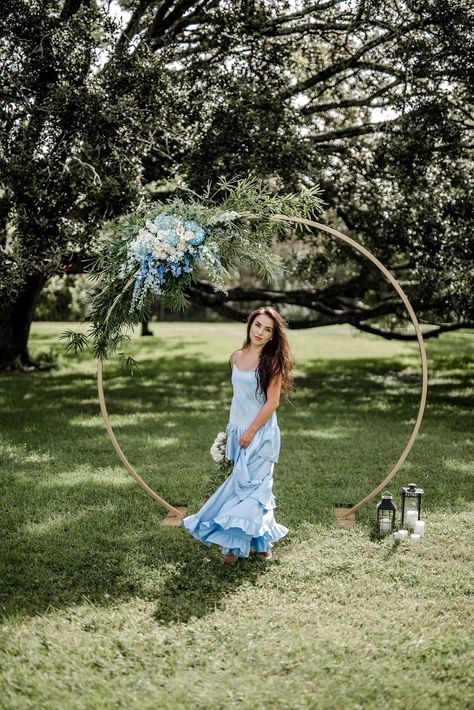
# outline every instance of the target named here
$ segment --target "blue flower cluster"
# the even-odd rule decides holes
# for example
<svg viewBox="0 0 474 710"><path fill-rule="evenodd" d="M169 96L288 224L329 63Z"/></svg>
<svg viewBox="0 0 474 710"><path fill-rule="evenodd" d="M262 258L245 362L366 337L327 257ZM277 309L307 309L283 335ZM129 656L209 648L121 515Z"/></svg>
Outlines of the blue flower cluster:
<svg viewBox="0 0 474 710"><path fill-rule="evenodd" d="M132 306L142 305L147 292L151 290L155 295L159 295L170 277L175 278L193 271L194 262L201 261L206 268L218 276L221 268L219 251L216 244L206 246L205 239L211 232L192 220L183 221L179 216L162 213L153 220L147 220L129 246L125 270L136 269L132 300Z"/></svg>

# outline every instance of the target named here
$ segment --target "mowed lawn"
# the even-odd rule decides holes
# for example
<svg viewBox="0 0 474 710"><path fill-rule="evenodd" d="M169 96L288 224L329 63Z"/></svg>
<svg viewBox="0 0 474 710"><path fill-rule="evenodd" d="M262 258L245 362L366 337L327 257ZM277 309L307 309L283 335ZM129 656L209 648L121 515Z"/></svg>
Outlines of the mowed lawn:
<svg viewBox="0 0 474 710"><path fill-rule="evenodd" d="M274 470L275 518L291 530L274 548L274 562L268 565L252 557L229 567L222 565L220 548L203 546L183 529L161 526L165 513L130 477L115 455L102 423L96 393L96 364L90 356L65 356L57 337L69 324L35 323L31 351L56 360L55 370L30 374L1 374L1 568L0 705L1 709L150 708L372 708L474 708L472 622L473 565L474 332L465 331L426 341L430 379L427 408L420 432L410 456L389 488L399 506L401 486L413 482L424 488L425 539L419 544L374 539L375 500L360 511L356 528L344 531L335 524L334 506L359 501L388 473L405 447L417 415L420 389L420 366L417 342L389 342L341 326L288 333L295 360L295 394L276 411L283 438L280 459ZM208 452L217 432L226 427L231 395L228 355L243 344L245 324L153 323L154 338L133 337L125 349L141 362L141 375L126 375L116 359L105 364L105 389L111 421L124 452L148 484L173 505L187 505L189 514L199 509L214 465Z"/></svg>

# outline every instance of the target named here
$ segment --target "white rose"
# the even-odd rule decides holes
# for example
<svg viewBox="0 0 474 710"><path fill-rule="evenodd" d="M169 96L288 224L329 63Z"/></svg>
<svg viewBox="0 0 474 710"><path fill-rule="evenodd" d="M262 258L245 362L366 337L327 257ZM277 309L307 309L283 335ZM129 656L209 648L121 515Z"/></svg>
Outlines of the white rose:
<svg viewBox="0 0 474 710"><path fill-rule="evenodd" d="M153 234L155 234L159 231L158 230L155 224L149 220L146 220L145 225L148 230Z"/></svg>
<svg viewBox="0 0 474 710"><path fill-rule="evenodd" d="M213 444L210 450L211 455L214 461L218 462L222 460L222 453L219 448L216 444Z"/></svg>

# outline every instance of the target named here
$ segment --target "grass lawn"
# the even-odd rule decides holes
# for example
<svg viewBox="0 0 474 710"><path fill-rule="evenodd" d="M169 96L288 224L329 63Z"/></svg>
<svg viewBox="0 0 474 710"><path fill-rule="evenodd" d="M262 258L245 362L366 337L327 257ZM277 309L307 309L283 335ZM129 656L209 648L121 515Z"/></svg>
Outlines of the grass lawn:
<svg viewBox="0 0 474 710"><path fill-rule="evenodd" d="M228 567L221 564L221 549L204 547L183 529L160 526L165 513L134 482L117 459L103 427L97 401L94 361L87 356L65 356L57 339L68 324L37 323L33 325L32 352L56 356L58 366L49 372L0 375L0 453L2 465L0 576L0 706L3 710L101 708L328 708L474 708L472 624L473 567L474 333L469 330L426 342L430 375L428 403L420 434L408 459L389 488L398 506L400 487L413 481L424 488L425 539L419 544L372 539L375 501L360 511L356 528L344 531L335 524L334 505L359 501L389 472L406 444L415 420L419 403L420 371L417 343L390 342L339 327L289 333L296 366L292 403L282 402L277 413L282 435L281 457L274 470L275 518L291 530L274 548L274 562L268 565L253 557ZM243 343L244 324L153 323L154 338L133 338L126 348L141 363L141 375L125 375L117 361L106 362L105 387L111 421L124 452L149 485L172 504L187 504L189 515L199 509L213 465L208 450L217 432L226 426L231 395L228 356Z"/></svg>

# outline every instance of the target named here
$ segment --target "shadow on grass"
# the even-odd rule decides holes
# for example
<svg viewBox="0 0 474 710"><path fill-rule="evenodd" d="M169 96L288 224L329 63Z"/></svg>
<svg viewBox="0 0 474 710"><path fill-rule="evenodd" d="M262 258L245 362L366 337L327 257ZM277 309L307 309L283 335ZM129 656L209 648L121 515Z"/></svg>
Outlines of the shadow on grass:
<svg viewBox="0 0 474 710"><path fill-rule="evenodd" d="M237 585L255 581L272 570L259 559L240 560L237 566L223 566L219 547L203 547L184 530L159 525L165 513L148 499L117 463L99 417L94 377L63 371L28 376L4 375L2 438L6 454L2 502L5 531L0 542L2 566L2 615L35 614L85 601L104 606L137 596L156 603L155 621L170 624L204 616L219 606ZM404 447L416 416L419 397L419 374L415 367L396 360L317 361L306 365L297 381L292 406L283 404L277 415L282 432L282 452L275 472L276 518L291 531L275 548L276 565L279 549L290 544L292 534L302 522L335 524L333 506L342 500L357 501L384 477ZM141 360L141 377L125 376L116 366L107 364L106 393L112 422L125 451L148 483L172 504L188 503L188 515L199 509L210 463L208 449L217 431L225 426L231 393L228 369L188 356ZM428 406L421 436L410 457L405 474L427 490L430 510L450 506L454 509L472 496L466 454L468 445L466 414L473 403L471 359L461 352L453 353L437 342L430 359L431 382ZM361 511L360 521L368 526L372 510Z"/></svg>
<svg viewBox="0 0 474 710"><path fill-rule="evenodd" d="M106 606L121 600L138 597L156 602L155 619L163 623L183 622L194 616L201 617L214 610L232 589L243 581L253 580L266 571L260 559L242 560L239 568L222 565L219 549L205 547L196 541L182 528L166 528L160 525L164 512L132 486L114 487L107 485L83 483L66 489L60 486L48 486L47 490L32 490L30 486L16 485L15 492L18 502L16 517L13 510L7 533L1 540L2 576L2 616L43 614L51 608L63 608L85 601ZM34 509L29 503L32 497L38 502Z"/></svg>

